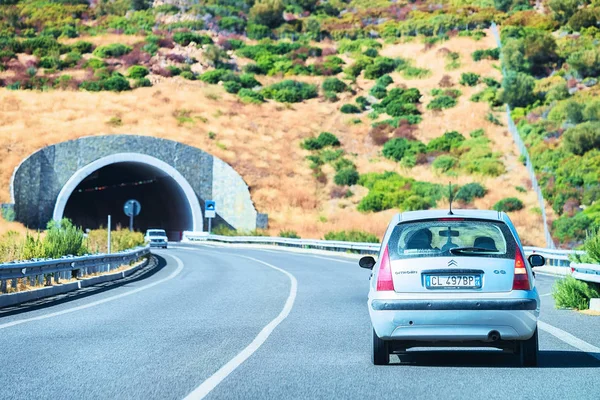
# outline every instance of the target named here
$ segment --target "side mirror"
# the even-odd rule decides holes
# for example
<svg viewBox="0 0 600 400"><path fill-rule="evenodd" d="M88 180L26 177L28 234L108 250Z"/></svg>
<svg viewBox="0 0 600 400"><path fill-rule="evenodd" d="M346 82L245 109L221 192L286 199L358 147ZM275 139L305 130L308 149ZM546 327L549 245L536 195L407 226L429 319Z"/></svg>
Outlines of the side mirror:
<svg viewBox="0 0 600 400"><path fill-rule="evenodd" d="M544 257L538 254L533 254L529 256L528 260L532 267L540 267L544 265L546 261Z"/></svg>
<svg viewBox="0 0 600 400"><path fill-rule="evenodd" d="M376 263L376 260L371 256L364 256L366 257L362 257L359 261L359 266L366 269L372 269Z"/></svg>

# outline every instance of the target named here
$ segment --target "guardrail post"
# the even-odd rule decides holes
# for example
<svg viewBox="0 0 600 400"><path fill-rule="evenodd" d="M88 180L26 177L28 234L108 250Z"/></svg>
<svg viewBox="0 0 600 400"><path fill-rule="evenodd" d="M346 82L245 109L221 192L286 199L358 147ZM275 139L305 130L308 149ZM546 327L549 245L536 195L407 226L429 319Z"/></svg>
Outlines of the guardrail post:
<svg viewBox="0 0 600 400"><path fill-rule="evenodd" d="M57 285L58 284L60 283L60 279L59 275L61 274L58 273L54 273L54 281Z"/></svg>
<svg viewBox="0 0 600 400"><path fill-rule="evenodd" d="M45 286L52 286L52 280L51 282L52 276L48 274L49 275L45 275Z"/></svg>
<svg viewBox="0 0 600 400"><path fill-rule="evenodd" d="M35 276L30 276L29 279L29 285L31 286L35 286Z"/></svg>
<svg viewBox="0 0 600 400"><path fill-rule="evenodd" d="M0 289L2 292L3 293L7 293L8 290L7 285L7 280L2 280L0 284Z"/></svg>
<svg viewBox="0 0 600 400"><path fill-rule="evenodd" d="M11 282L11 288L15 290L18 290L18 282L17 278L13 278Z"/></svg>

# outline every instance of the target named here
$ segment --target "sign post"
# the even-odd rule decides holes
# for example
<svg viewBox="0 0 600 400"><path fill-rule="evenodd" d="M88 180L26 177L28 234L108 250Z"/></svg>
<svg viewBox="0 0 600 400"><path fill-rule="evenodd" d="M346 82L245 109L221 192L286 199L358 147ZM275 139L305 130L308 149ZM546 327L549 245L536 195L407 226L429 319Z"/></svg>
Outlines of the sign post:
<svg viewBox="0 0 600 400"><path fill-rule="evenodd" d="M111 215L108 215L108 228L107 247L107 253L110 254L111 254Z"/></svg>
<svg viewBox="0 0 600 400"><path fill-rule="evenodd" d="M130 231L133 231L133 221L134 217L140 214L141 210L141 206L139 202L137 200L131 199L126 202L124 206L124 213L128 216L130 217L130 228L129 226Z"/></svg>
<svg viewBox="0 0 600 400"><path fill-rule="evenodd" d="M208 231L209 235L211 233L212 223L212 219L216 217L216 205L215 201L209 200L205 202L205 216L208 220Z"/></svg>

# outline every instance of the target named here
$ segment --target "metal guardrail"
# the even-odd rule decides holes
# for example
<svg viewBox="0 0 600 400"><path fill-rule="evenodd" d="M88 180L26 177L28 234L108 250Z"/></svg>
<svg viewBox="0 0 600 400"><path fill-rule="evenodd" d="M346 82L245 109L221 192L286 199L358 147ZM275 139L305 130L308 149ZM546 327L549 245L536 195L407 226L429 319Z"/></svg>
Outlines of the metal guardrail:
<svg viewBox="0 0 600 400"><path fill-rule="evenodd" d="M380 247L380 243L369 243L336 241L305 239L295 239L276 237L246 236L241 237L231 236L210 235L206 232L190 232L188 231L183 233L183 242L204 241L210 241L226 243L275 245L278 246L346 252L353 251L362 254L375 254L379 253ZM571 263L569 256L576 254L581 255L586 253L582 251L550 249L537 247L524 246L524 250L527 256L534 254L539 254L545 257L547 262L545 266L568 269L570 273L577 279L592 282L600 282L600 265Z"/></svg>
<svg viewBox="0 0 600 400"><path fill-rule="evenodd" d="M8 293L8 282L11 281L11 288L16 288L18 279L27 279L30 286L38 285L51 286L53 277L55 283L60 283L60 279L82 278L89 274L110 272L113 269L117 268L122 265L137 260L151 252L149 246L145 246L117 253L109 254L102 254L82 256L68 256L58 259L27 261L22 261L0 264L0 293Z"/></svg>

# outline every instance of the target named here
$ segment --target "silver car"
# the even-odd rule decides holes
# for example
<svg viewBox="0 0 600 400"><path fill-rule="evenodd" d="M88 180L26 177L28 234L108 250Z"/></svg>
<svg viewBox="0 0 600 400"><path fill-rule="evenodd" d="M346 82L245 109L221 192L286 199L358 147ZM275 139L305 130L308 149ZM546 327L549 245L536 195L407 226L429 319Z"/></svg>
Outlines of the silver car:
<svg viewBox="0 0 600 400"><path fill-rule="evenodd" d="M391 353L400 354L413 347L492 347L514 352L525 366L537 366L538 350L538 337L537 320L540 309L540 299L535 285L532 267L545 265L545 259L539 255L533 255L527 260L520 240L514 226L504 212L473 210L430 210L401 213L395 216L385 232L377 261L372 257L363 257L359 263L362 268L372 269L368 305L373 328L372 362L377 365L389 364Z"/></svg>

